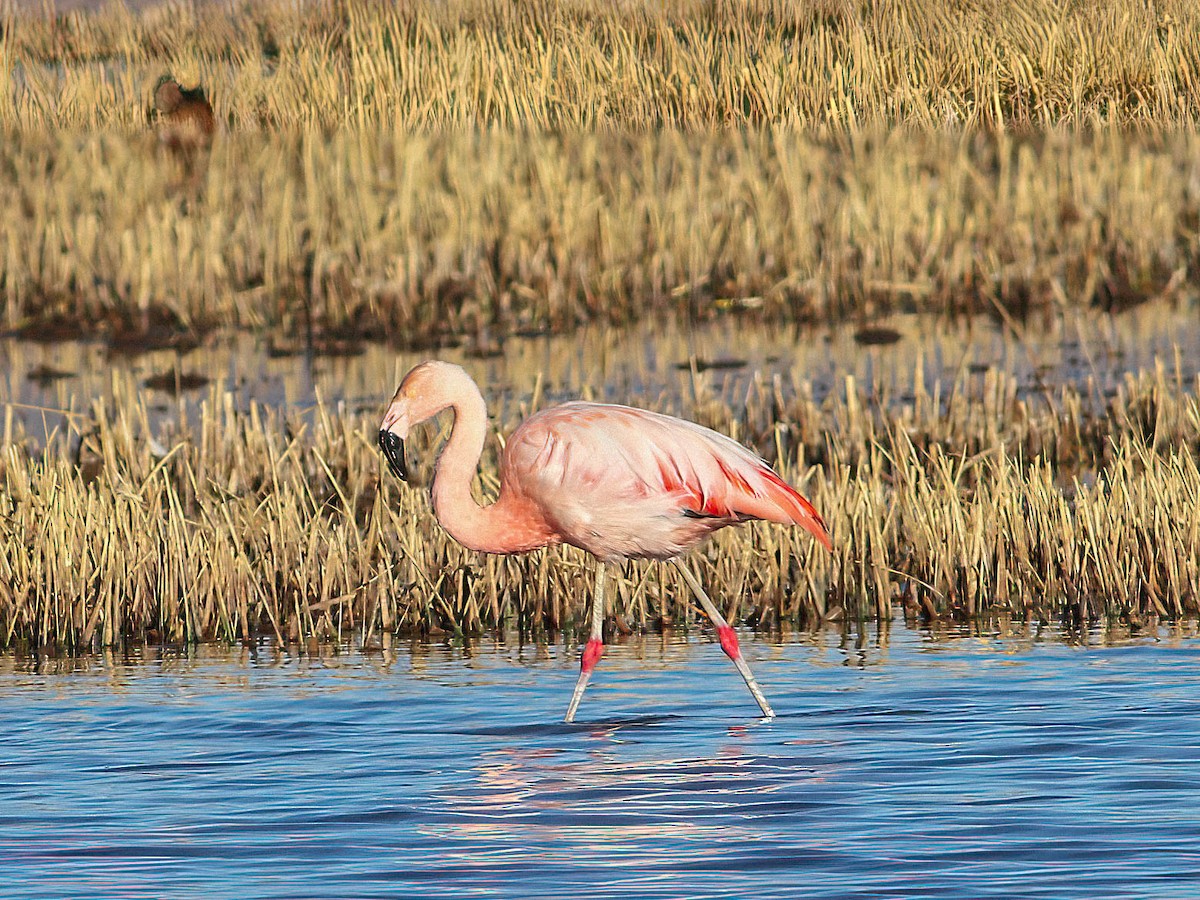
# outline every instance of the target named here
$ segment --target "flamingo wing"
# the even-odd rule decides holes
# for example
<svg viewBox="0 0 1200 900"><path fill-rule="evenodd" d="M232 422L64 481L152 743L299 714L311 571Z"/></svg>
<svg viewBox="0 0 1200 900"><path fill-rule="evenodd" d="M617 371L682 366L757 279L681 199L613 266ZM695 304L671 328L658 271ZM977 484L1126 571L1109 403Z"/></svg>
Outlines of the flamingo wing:
<svg viewBox="0 0 1200 900"><path fill-rule="evenodd" d="M567 541L602 556L672 556L719 527L754 518L805 527L828 549L831 545L823 521L809 502L782 479L761 458L731 438L694 423L650 411L621 406L578 402L560 405L531 417L510 438L503 458L502 479L538 504Z"/></svg>

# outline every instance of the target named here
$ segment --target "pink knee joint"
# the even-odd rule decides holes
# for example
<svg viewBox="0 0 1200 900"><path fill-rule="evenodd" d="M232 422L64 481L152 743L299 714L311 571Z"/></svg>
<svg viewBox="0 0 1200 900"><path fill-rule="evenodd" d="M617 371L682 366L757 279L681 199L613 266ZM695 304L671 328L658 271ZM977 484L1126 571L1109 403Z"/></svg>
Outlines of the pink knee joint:
<svg viewBox="0 0 1200 900"><path fill-rule="evenodd" d="M727 624L718 627L717 631L721 647L728 657L735 660L740 657L740 650L737 637L732 627Z"/></svg>
<svg viewBox="0 0 1200 900"><path fill-rule="evenodd" d="M581 662L581 668L583 672L590 672L595 666L603 654L603 645L601 640L597 639L591 639L587 643L583 652Z"/></svg>

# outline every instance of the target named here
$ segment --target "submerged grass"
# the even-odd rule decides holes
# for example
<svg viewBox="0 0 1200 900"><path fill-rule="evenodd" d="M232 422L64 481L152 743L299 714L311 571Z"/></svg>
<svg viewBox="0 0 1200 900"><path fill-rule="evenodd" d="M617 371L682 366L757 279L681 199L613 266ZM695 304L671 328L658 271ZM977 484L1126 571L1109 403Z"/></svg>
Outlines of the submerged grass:
<svg viewBox="0 0 1200 900"><path fill-rule="evenodd" d="M886 124L996 128L1119 125L1194 127L1200 122L1200 8L1190 0L1063 2L1056 0L951 0L864 2L860 0L668 0L655 4L536 0L455 0L451 2L385 4L361 0L207 3L169 2L139 12L115 2L98 11L50 15L6 10L0 38L0 121L24 128L85 128L142 126L155 80L166 70L204 85L227 128L396 125L404 129L488 126L527 128L704 128L772 124L841 130Z"/></svg>
<svg viewBox="0 0 1200 900"><path fill-rule="evenodd" d="M696 555L704 578L733 620L767 628L842 619L889 619L897 603L910 615L941 620L1003 615L1028 621L1118 618L1133 624L1200 613L1200 411L1197 376L1161 366L1127 380L1103 403L1070 386L1028 397L1000 370L961 374L951 389L917 387L910 398L891 396L886 386L852 383L818 405L806 383L760 379L738 397L713 392L704 373L694 377L695 400L679 410L756 446L807 492L829 521L836 550L829 556L799 531L758 524L724 531ZM117 378L110 393L43 450L33 452L10 414L0 451L0 531L6 552L0 560L0 643L80 650L132 638L177 641L318 637L374 639L392 633L469 633L514 626L527 631L572 627L584 613L590 570L583 554L569 547L505 558L476 555L457 546L434 523L424 491L405 488L387 475L374 443L378 416L323 408L307 423L252 405L239 410L230 394L212 390L193 425L181 420L155 434L134 384ZM692 618L687 592L671 567L633 563L613 603L619 629L684 625ZM496 410L497 432L506 434L539 400L518 392ZM431 429L409 447L419 470L429 471L437 436ZM477 489L481 497L496 491L495 442L489 443Z"/></svg>
<svg viewBox="0 0 1200 900"><path fill-rule="evenodd" d="M983 310L1018 319L1031 310L1075 305L1120 308L1155 296L1190 292L1200 276L1200 140L1193 134L1151 138L1128 134L960 135L899 131L824 140L779 129L746 132L634 135L462 132L428 135L373 131L227 136L217 144L198 188L150 136L26 134L0 145L0 326L31 335L105 336L131 345L188 340L213 327L264 329L296 338L363 335L417 348L467 339L486 349L515 330L565 330L584 320L626 321L668 311L700 318L729 312L786 321L866 320L895 309L949 314Z"/></svg>

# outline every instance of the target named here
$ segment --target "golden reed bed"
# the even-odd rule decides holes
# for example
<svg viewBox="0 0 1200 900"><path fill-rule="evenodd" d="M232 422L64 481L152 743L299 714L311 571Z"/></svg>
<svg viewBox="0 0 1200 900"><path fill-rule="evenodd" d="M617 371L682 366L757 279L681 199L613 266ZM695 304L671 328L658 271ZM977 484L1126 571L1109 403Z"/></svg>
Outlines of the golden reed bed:
<svg viewBox="0 0 1200 900"><path fill-rule="evenodd" d="M747 393L727 397L704 389L704 377L686 414L756 446L809 495L828 522L836 551L827 555L802 533L759 524L722 532L697 558L705 580L732 620L770 628L849 618L890 618L896 602L913 618L962 619L998 614L1028 621L1122 619L1137 626L1157 617L1183 618L1200 612L1200 410L1197 377L1180 365L1132 376L1105 402L1071 386L1022 397L1014 380L998 370L959 374L952 387L922 388L906 399L853 383L818 405L804 381L756 382ZM403 489L387 473L375 444L379 416L319 410L311 424L253 406L238 410L231 395L212 390L197 421L151 430L145 401L134 382L117 378L112 392L44 451L33 451L10 414L0 464L0 642L81 649L131 638L174 641L309 636L371 639L384 632L472 632L515 625L527 631L574 626L588 595L586 560L571 548L505 558L479 556L459 548L434 522L424 492ZM686 589L669 566L631 564L613 607L623 628L689 621ZM531 384L517 387L495 424L502 435L538 401ZM410 445L413 471L429 470L436 433ZM495 495L494 444L490 442L477 490ZM655 398L630 396L628 401L654 407Z"/></svg>
<svg viewBox="0 0 1200 900"><path fill-rule="evenodd" d="M260 329L283 341L376 338L411 347L461 341L488 352L514 331L566 330L585 319L624 322L665 314L867 323L891 310L994 313L1018 335L1030 310L1122 309L1156 297L1193 305L1200 262L1200 7L1188 0L1062 4L1056 0L857 4L848 2L607 4L510 2L388 5L364 2L170 4L136 13L119 6L52 17L0 5L0 328L33 336L89 334L116 344L184 346L213 328ZM701 560L706 583L729 600L731 619L764 627L906 614L941 620L997 614L1026 620L1187 617L1200 605L1200 422L1194 366L1171 360L1102 401L1081 385L1025 396L996 369L895 398L886 385L855 385L817 404L806 383L758 384L746 397L697 393L684 413L749 441L803 487L830 522L836 550L826 557L798 535L760 525L721 534ZM381 478L374 414L324 410L308 424L213 390L198 420L152 430L147 400L133 381L117 375L110 391L45 450L34 448L8 410L0 457L0 644L83 649L136 637L165 640L375 636L384 633L572 626L586 594L583 559L572 549L481 560L438 531L421 496ZM174 154L151 110L155 84L166 73L203 88L218 121L211 148ZM622 627L687 621L686 592L668 569L631 565L615 607ZM507 432L519 405L537 406L531 376L496 423ZM486 457L480 490L494 491L494 459ZM621 397L656 408L662 397Z"/></svg>
<svg viewBox="0 0 1200 900"><path fill-rule="evenodd" d="M1177 289L1197 264L1200 7L1188 0L1062 4L1056 0L860 4L841 0L752 3L673 1L655 5L456 0L446 3L168 3L134 11L117 4L55 16L8 5L0 32L0 323L33 335L76 331L81 323L125 343L193 339L197 332L229 325L380 338L417 347L463 338L488 344L515 329L566 328L585 318L624 321L651 310L706 315L736 307L777 318L871 317L888 309L1023 311L1064 302L1121 306ZM220 125L210 153L171 154L172 133L154 114L154 87L167 72L206 91Z"/></svg>
<svg viewBox="0 0 1200 900"><path fill-rule="evenodd" d="M50 18L9 1L0 38L0 121L23 128L124 128L143 126L155 81L164 69L208 87L218 116L230 129L377 127L428 130L457 126L532 129L700 129L767 125L842 130L883 126L1019 128L1125 126L1194 127L1200 119L1200 8L1190 0L1063 2L1059 0L953 0L858 2L851 0L668 0L658 3L522 0L379 3L368 0L214 3L167 2L139 12L118 3Z"/></svg>
<svg viewBox="0 0 1200 900"><path fill-rule="evenodd" d="M1031 310L1076 306L1120 309L1164 294L1194 299L1195 272L1200 271L1200 140L1192 132L1152 138L1118 132L1088 135L1058 132L1033 137L905 131L828 140L782 130L624 135L461 132L431 135L351 129L325 133L219 135L198 185L151 134L18 133L0 145L0 326L34 336L87 333L129 344L173 337L185 341L214 328L270 329L278 335L385 339L411 348L462 339L487 345L516 330L566 330L585 320L624 322L664 312L708 318L732 312L778 321L868 321L890 310L993 313L1018 318Z"/></svg>

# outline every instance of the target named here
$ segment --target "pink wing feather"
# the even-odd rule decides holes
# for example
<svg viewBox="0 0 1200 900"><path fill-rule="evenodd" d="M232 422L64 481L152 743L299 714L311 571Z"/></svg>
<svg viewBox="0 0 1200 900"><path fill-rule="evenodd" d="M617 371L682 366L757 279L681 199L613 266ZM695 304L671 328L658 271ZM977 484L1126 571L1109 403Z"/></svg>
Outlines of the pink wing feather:
<svg viewBox="0 0 1200 900"><path fill-rule="evenodd" d="M727 436L691 422L635 408L579 402L561 405L532 416L511 436L503 456L502 479L540 505L569 541L597 553L601 539L613 532L616 521L632 531L630 540L637 540L636 529L642 528L645 555L674 555L668 539L660 550L652 537L664 516L692 520L690 527L681 521L671 539L684 547L717 528L754 518L806 527L828 550L832 546L823 521L812 505L751 451ZM613 542L613 555L635 555L619 540Z"/></svg>

